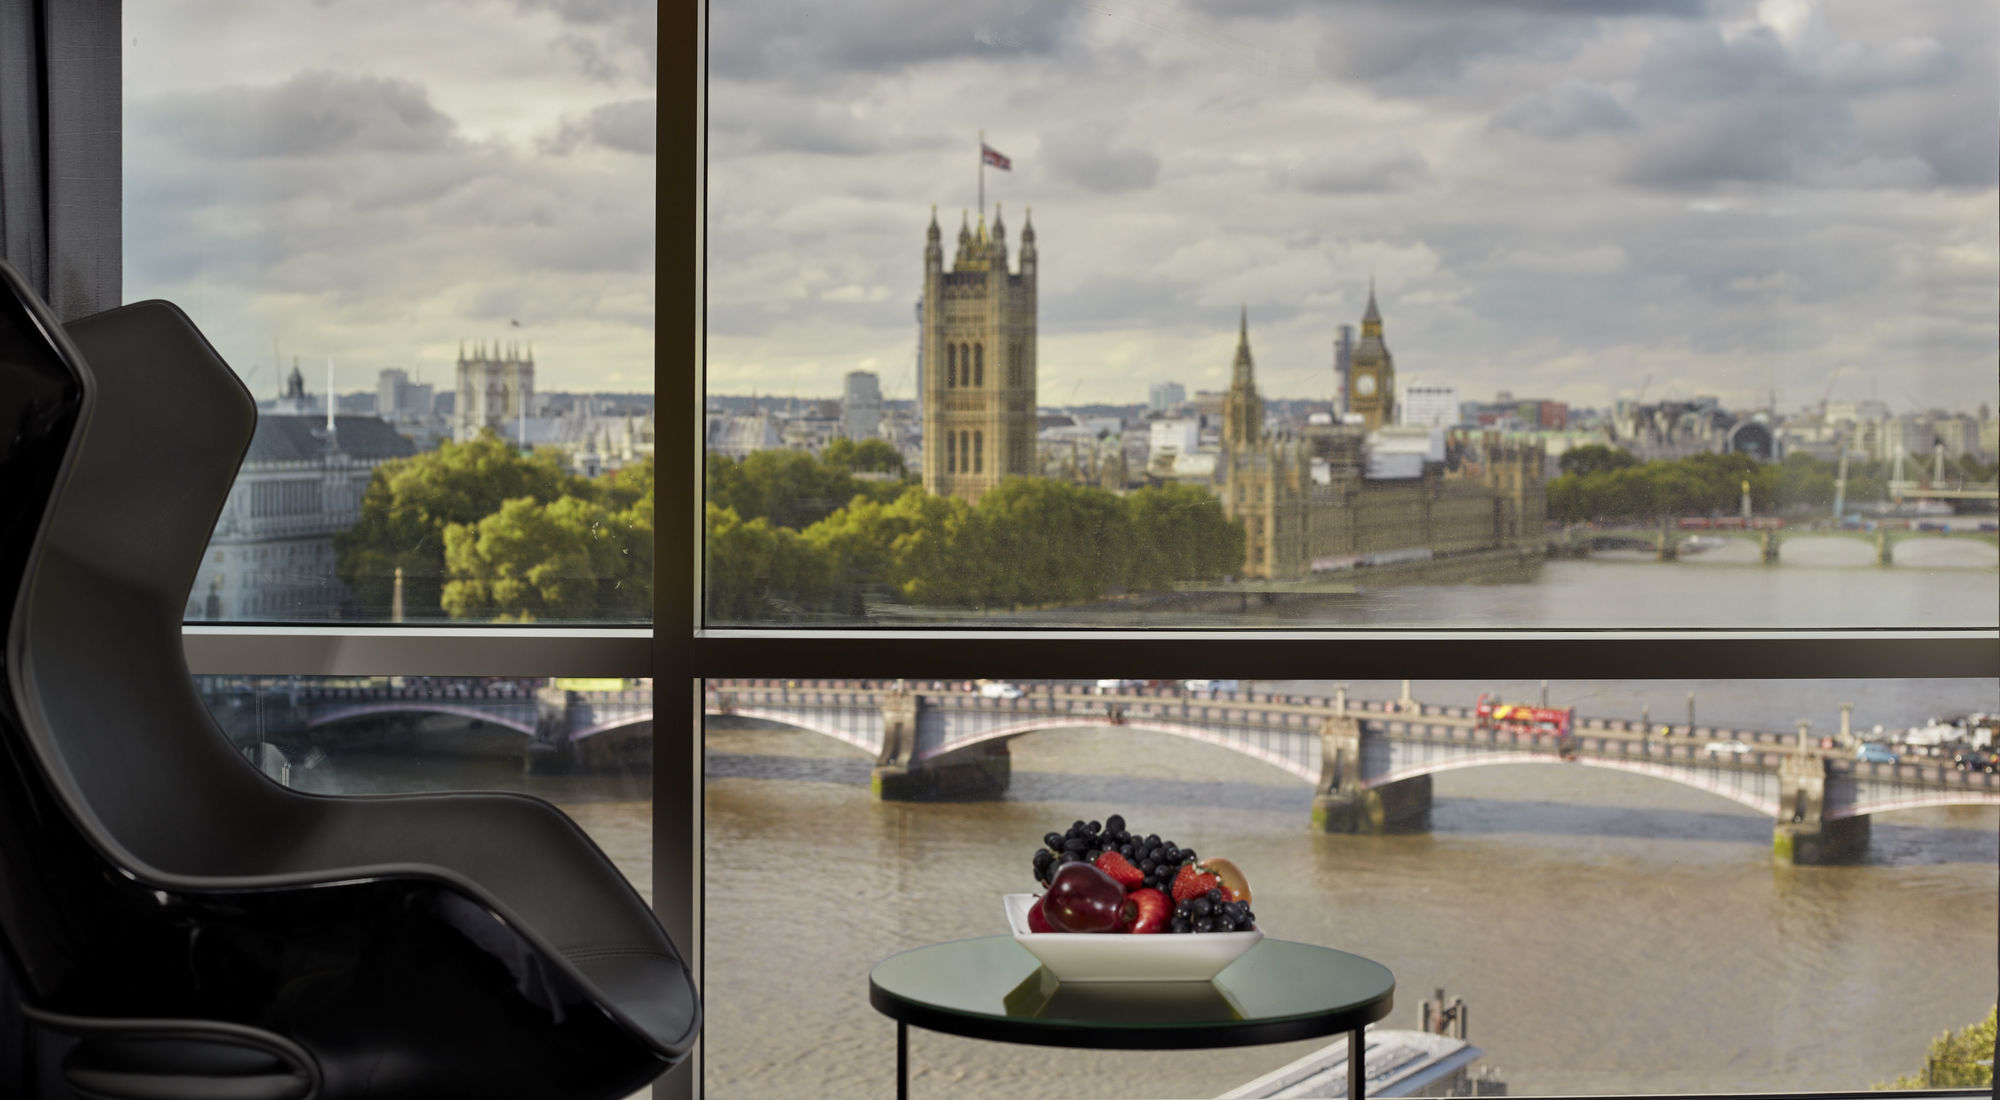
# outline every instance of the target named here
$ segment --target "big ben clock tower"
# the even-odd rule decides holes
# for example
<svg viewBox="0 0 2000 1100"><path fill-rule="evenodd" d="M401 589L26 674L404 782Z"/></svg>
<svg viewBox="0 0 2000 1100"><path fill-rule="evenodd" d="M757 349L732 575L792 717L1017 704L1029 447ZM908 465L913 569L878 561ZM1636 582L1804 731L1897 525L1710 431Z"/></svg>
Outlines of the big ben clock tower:
<svg viewBox="0 0 2000 1100"><path fill-rule="evenodd" d="M1361 415L1369 431L1394 423L1394 361L1382 339L1382 322L1375 298L1374 286L1371 279L1370 295L1362 324L1362 335L1353 352L1348 382L1348 407L1351 412Z"/></svg>

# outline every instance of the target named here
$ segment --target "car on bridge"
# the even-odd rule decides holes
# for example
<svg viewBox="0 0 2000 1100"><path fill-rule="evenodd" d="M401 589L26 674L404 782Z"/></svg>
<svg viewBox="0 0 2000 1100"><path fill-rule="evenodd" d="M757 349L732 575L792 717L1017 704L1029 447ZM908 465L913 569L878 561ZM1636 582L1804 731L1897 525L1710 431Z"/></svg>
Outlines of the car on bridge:
<svg viewBox="0 0 2000 1100"><path fill-rule="evenodd" d="M1899 763L1899 756L1885 745L1875 742L1865 742L1857 750L1857 760L1862 762L1879 763Z"/></svg>
<svg viewBox="0 0 2000 1100"><path fill-rule="evenodd" d="M1731 739L1708 742L1703 749L1711 757L1726 754L1740 756L1752 751L1751 746L1739 739Z"/></svg>
<svg viewBox="0 0 2000 1100"><path fill-rule="evenodd" d="M1014 684L1003 681L988 681L980 681L979 688L979 693L983 698L1004 699L1020 699L1023 694L1021 689Z"/></svg>
<svg viewBox="0 0 2000 1100"><path fill-rule="evenodd" d="M1992 752L1976 748L1967 748L1954 753L1953 758L1954 767L1958 770L1972 772L1981 772L1992 774L2000 769L2000 761Z"/></svg>

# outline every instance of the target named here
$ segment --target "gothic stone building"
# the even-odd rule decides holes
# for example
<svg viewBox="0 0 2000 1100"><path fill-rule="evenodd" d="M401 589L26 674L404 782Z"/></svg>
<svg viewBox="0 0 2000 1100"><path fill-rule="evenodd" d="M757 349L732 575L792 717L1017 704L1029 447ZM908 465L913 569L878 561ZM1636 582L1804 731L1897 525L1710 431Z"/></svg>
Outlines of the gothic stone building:
<svg viewBox="0 0 2000 1100"><path fill-rule="evenodd" d="M976 230L962 222L952 270L945 271L935 208L927 233L922 319L923 485L929 492L974 501L1006 476L1031 474L1036 460L1036 250L1031 216L1022 233L1018 273L1009 271L1004 225L998 207L990 236L982 215Z"/></svg>
<svg viewBox="0 0 2000 1100"><path fill-rule="evenodd" d="M514 428L525 418L533 417L534 361L530 344L524 354L518 345L496 345L476 344L469 358L462 344L457 363L457 392L453 438L460 443L472 440L486 427L493 427L504 438L514 439Z"/></svg>
<svg viewBox="0 0 2000 1100"><path fill-rule="evenodd" d="M1276 437L1266 431L1248 342L1246 313L1240 324L1231 388L1225 399L1216 485L1227 515L1243 524L1246 536L1244 577L1276 580L1300 579L1367 554L1426 548L1439 556L1523 546L1541 535L1546 508L1543 446L1508 443L1492 432L1464 451L1457 471L1427 462L1417 478L1366 478L1366 429L1339 425L1309 429L1293 437ZM1391 366L1381 343L1381 320L1371 292L1362 345L1356 348L1352 379L1368 368L1379 381L1370 393L1354 388L1355 411L1370 419L1370 426L1388 422ZM1371 339L1381 358L1362 355Z"/></svg>

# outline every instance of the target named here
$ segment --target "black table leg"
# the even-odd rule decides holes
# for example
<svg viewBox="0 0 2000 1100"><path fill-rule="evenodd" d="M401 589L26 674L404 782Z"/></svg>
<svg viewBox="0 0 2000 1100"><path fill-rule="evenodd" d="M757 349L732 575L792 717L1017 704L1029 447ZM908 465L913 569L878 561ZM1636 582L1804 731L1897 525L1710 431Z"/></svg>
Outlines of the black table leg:
<svg viewBox="0 0 2000 1100"><path fill-rule="evenodd" d="M1349 1033L1348 1078L1347 1094L1348 1100L1363 1100L1365 1081L1365 1035L1363 1029L1357 1029Z"/></svg>
<svg viewBox="0 0 2000 1100"><path fill-rule="evenodd" d="M898 1019L897 1028L896 1061L897 1083L897 1100L907 1100L908 1094L907 1055L907 1025Z"/></svg>

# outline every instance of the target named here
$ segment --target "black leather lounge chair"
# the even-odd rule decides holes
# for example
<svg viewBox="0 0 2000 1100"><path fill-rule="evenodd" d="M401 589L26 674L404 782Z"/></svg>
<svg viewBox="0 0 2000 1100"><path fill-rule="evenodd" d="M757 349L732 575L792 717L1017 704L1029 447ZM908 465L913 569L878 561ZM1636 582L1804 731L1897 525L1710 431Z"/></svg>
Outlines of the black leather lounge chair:
<svg viewBox="0 0 2000 1100"><path fill-rule="evenodd" d="M60 327L16 272L0 263L0 623L6 626L0 702L0 930L30 1020L78 1039L61 1065L70 1087L85 1097L121 1100L470 1100L622 1098L684 1059L700 1028L700 1005L686 964L645 905L597 847L559 810L531 796L480 793L335 799L298 793L271 782L229 745L196 694L183 656L179 620L207 538L249 441L256 413L250 395L184 314L166 302L135 303Z"/></svg>

